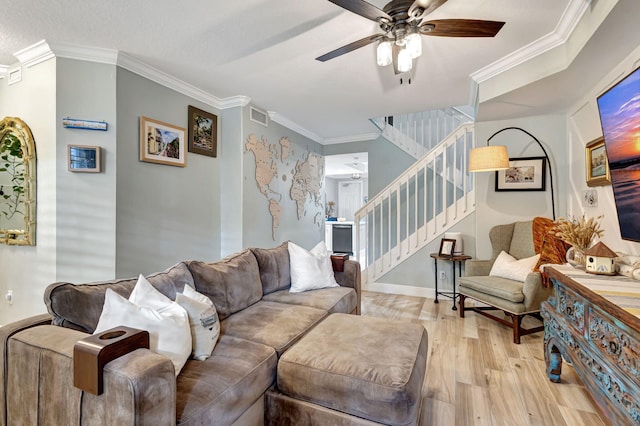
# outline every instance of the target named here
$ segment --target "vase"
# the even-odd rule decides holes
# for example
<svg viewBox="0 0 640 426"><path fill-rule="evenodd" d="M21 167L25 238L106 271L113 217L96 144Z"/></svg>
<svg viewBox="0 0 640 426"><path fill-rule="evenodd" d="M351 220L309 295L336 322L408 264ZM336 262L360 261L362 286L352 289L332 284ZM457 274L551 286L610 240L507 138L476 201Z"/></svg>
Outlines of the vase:
<svg viewBox="0 0 640 426"><path fill-rule="evenodd" d="M586 257L583 250L579 249L573 246L567 250L566 255L566 259L569 264L573 267L577 269L585 269L586 261Z"/></svg>

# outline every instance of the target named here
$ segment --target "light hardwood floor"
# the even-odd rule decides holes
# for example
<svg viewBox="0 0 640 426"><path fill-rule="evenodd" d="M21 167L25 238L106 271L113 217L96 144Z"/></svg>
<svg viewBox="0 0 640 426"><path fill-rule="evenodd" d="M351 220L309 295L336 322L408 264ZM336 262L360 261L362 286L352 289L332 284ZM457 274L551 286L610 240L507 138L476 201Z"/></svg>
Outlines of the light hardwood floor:
<svg viewBox="0 0 640 426"><path fill-rule="evenodd" d="M422 323L427 330L429 338L429 354L423 391L422 426L503 425L515 426L534 425L602 425L610 423L602 418L595 404L569 365L564 362L560 384L550 382L546 376L543 349L543 332L521 337L521 345L512 344L512 329L472 312L467 312L464 318L459 318L458 311L453 311L450 299L440 299L440 304L434 304L432 299L409 296L386 294L364 291L362 298L362 314L366 315L399 319ZM535 319L525 318L524 325L538 323Z"/></svg>

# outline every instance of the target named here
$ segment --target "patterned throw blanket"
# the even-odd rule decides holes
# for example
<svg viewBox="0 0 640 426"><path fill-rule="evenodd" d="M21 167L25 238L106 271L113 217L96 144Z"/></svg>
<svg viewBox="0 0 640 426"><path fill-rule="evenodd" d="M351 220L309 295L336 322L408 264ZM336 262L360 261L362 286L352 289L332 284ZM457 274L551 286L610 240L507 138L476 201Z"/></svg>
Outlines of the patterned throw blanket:
<svg viewBox="0 0 640 426"><path fill-rule="evenodd" d="M549 218L539 217L534 217L532 226L534 250L536 254L540 254L540 257L533 270L539 271L541 265L550 264L566 264L566 252L572 246L561 240L550 232L555 226L555 222ZM543 273L543 284L546 288L550 285L548 277Z"/></svg>

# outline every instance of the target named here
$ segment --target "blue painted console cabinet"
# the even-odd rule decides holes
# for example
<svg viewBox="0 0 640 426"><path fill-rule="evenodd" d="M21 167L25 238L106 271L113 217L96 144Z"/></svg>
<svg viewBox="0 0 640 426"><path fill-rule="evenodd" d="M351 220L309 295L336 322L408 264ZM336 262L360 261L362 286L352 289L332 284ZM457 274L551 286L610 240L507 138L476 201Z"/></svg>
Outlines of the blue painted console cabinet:
<svg viewBox="0 0 640 426"><path fill-rule="evenodd" d="M576 372L606 417L615 425L640 424L640 282L621 276L614 277L594 275L566 266L555 266L544 268L555 288L555 294L542 304L541 312L544 319L544 348L547 373L551 381L560 382L562 358L571 361Z"/></svg>

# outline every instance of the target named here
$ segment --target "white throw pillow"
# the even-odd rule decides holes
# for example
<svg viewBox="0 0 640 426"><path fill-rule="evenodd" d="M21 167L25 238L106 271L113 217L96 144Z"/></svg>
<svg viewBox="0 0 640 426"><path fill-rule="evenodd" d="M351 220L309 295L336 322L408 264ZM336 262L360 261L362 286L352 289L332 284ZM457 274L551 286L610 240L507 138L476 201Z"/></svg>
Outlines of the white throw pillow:
<svg viewBox="0 0 640 426"><path fill-rule="evenodd" d="M303 292L309 290L331 287L338 287L339 285L335 280L333 269L331 264L330 255L323 240L310 251L307 250L291 242L288 243L288 249L290 257L291 283L290 292L294 293Z"/></svg>
<svg viewBox="0 0 640 426"><path fill-rule="evenodd" d="M510 279L517 281L524 282L528 274L532 272L540 256L539 254L518 260L504 251L502 251L496 259L492 267L489 275Z"/></svg>
<svg viewBox="0 0 640 426"><path fill-rule="evenodd" d="M203 361L207 359L211 354L217 342L220 332L220 325L216 309L212 301L207 297L198 292L186 284L182 293L176 293L176 302L186 310L189 316L190 325L192 340L192 357L198 360Z"/></svg>
<svg viewBox="0 0 640 426"><path fill-rule="evenodd" d="M140 276L136 288L142 283L141 288L134 290L136 298L146 296L145 305L128 300L111 290L107 289L102 313L94 334L119 326L126 326L148 331L150 339L150 350L168 357L173 362L176 376L177 376L186 362L192 350L192 345L188 314L181 306L167 298L150 285L144 277ZM150 292L147 286L151 287L157 294ZM162 298L168 302L161 306ZM157 306L159 309L154 309L149 306Z"/></svg>

